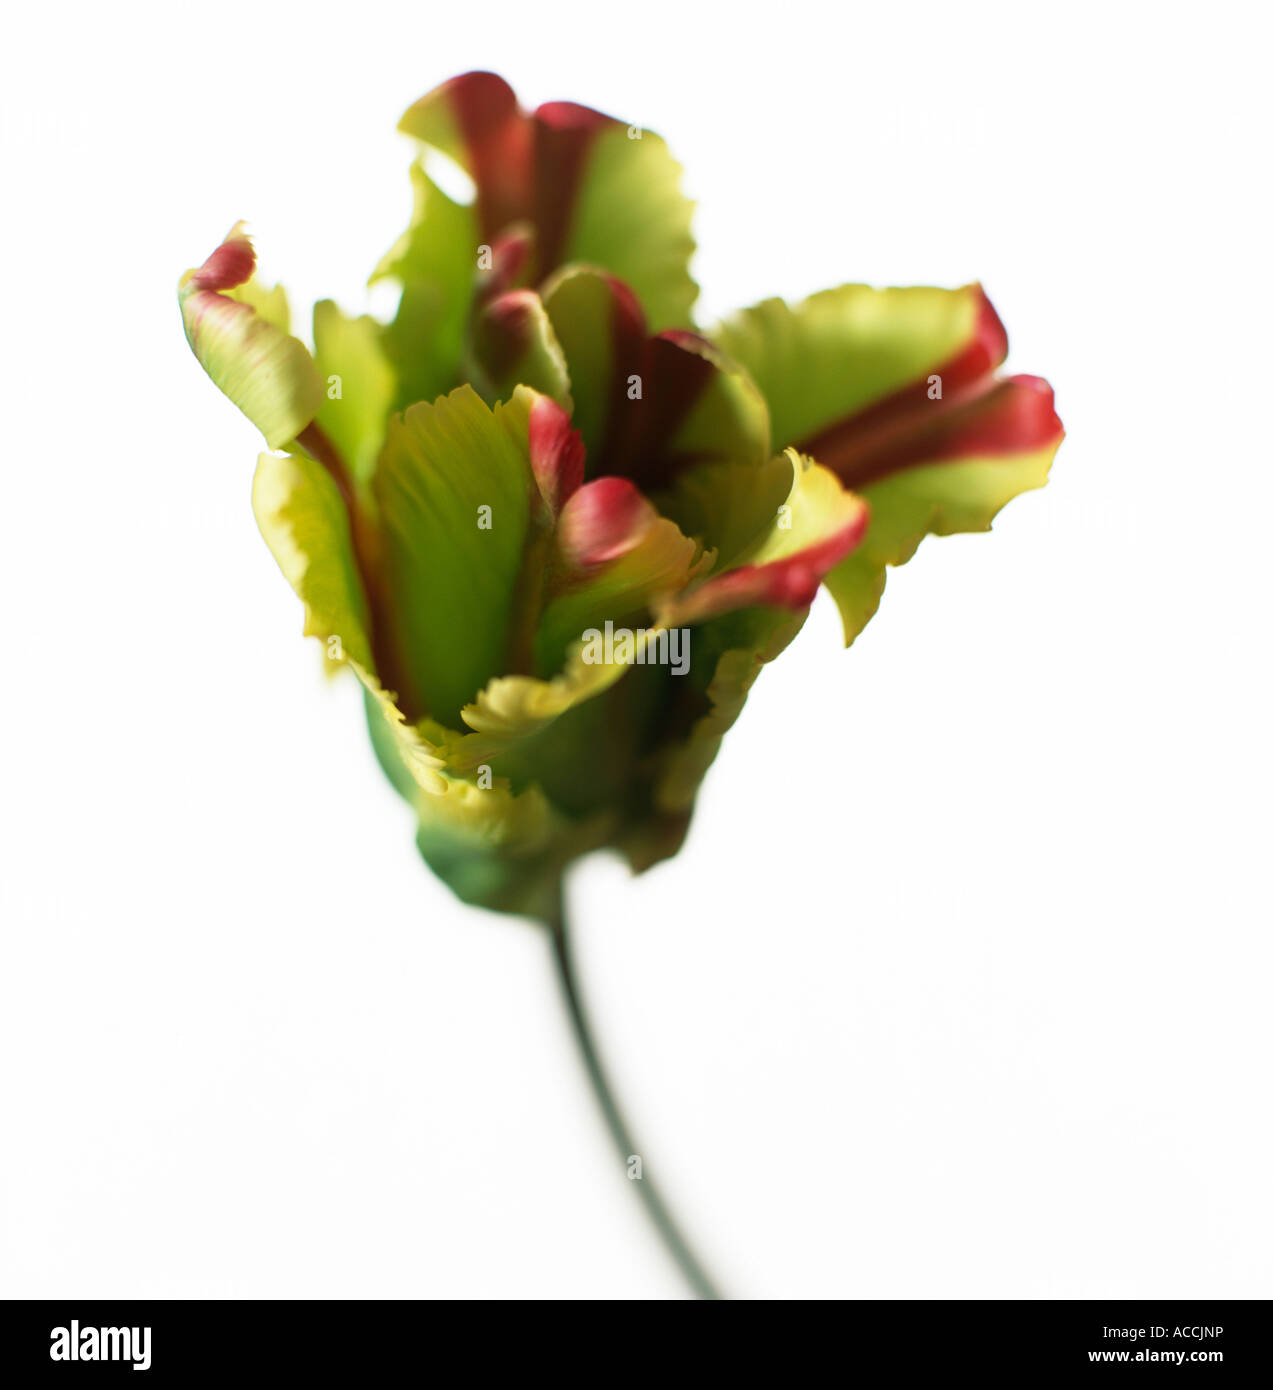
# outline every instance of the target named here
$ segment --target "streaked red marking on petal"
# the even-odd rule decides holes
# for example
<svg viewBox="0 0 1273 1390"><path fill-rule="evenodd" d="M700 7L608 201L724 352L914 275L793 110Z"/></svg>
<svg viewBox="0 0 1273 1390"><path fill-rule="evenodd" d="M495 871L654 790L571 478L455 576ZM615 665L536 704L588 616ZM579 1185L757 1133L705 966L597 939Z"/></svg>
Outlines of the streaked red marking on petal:
<svg viewBox="0 0 1273 1390"><path fill-rule="evenodd" d="M1019 374L1001 380L986 394L968 403L958 418L946 423L943 430L946 444L944 455L1000 454L1042 447L1059 439L1064 434L1064 427L1055 409L1054 392L1046 380L1035 375Z"/></svg>
<svg viewBox="0 0 1273 1390"><path fill-rule="evenodd" d="M583 485L585 448L579 432L571 428L570 420L564 409L550 397L541 395L533 402L529 417L529 452L532 469L541 493L555 516Z"/></svg>
<svg viewBox="0 0 1273 1390"><path fill-rule="evenodd" d="M536 231L536 274L541 280L560 263L567 243L580 181L590 147L599 131L614 121L600 112L567 101L542 104L533 116L534 148L533 218Z"/></svg>
<svg viewBox="0 0 1273 1390"><path fill-rule="evenodd" d="M959 397L926 403L930 408L850 442L834 454L819 458L850 488L859 489L901 469L927 463L948 462L970 457L1011 455L1041 448L1062 438L1065 430L1056 412L1053 393L1048 383L1040 377L1022 375L981 383Z"/></svg>
<svg viewBox="0 0 1273 1390"><path fill-rule="evenodd" d="M601 477L585 484L576 491L561 511L557 531L559 548L568 565L583 568L603 564L619 558L635 547L658 518L656 510L629 480L616 477Z"/></svg>
<svg viewBox="0 0 1273 1390"><path fill-rule="evenodd" d="M693 334L668 330L645 341L637 364L617 373L612 392L612 409L605 444L605 457L599 466L606 472L618 473L635 479L639 485L651 491L668 484L677 473L695 459L671 447L674 436L719 371L715 364L696 349L706 341ZM627 397L629 376L641 377L641 398L633 401Z"/></svg>
<svg viewBox="0 0 1273 1390"><path fill-rule="evenodd" d="M788 557L767 563L746 565L708 580L674 608L673 622L688 623L757 604L799 610L811 604L822 581L832 568L855 549L865 535L869 518L869 508L863 502L847 522L832 535Z"/></svg>
<svg viewBox="0 0 1273 1390"><path fill-rule="evenodd" d="M190 283L200 290L219 291L235 288L250 279L255 267L256 257L254 248L249 238L236 227L190 278Z"/></svg>
<svg viewBox="0 0 1273 1390"><path fill-rule="evenodd" d="M476 71L453 78L440 88L452 110L469 155L470 170L476 186L479 221L484 236L491 239L508 224L526 215L530 205L532 178L532 148L530 123L521 111L512 88L495 73Z"/></svg>
<svg viewBox="0 0 1273 1390"><path fill-rule="evenodd" d="M630 378L644 376L647 340L647 326L643 311L634 293L616 277L605 275L603 279L610 292L608 384L602 439L589 462L594 475L606 475L622 471L616 464L626 447L631 447L633 423L632 403L628 397Z"/></svg>
<svg viewBox="0 0 1273 1390"><path fill-rule="evenodd" d="M605 410L599 438L587 461L592 476L625 476L649 492L669 482L680 469L697 460L687 451L674 449L671 442L685 420L712 383L719 369L707 354L715 349L703 336L685 330L668 330L650 338L642 308L630 288L614 276L599 276L609 293ZM640 396L633 399L634 380L639 380Z"/></svg>
<svg viewBox="0 0 1273 1390"><path fill-rule="evenodd" d="M704 610L719 612L753 604L785 607L795 610L811 605L822 580L818 570L798 555L786 560L768 565L742 567L708 583L699 594Z"/></svg>
<svg viewBox="0 0 1273 1390"><path fill-rule="evenodd" d="M836 421L799 442L797 448L839 472L835 459L852 452L858 441L903 424L912 416L930 414L942 404L928 399L929 379L933 375L941 377L943 400L975 387L1007 358L1008 342L1005 327L979 284L973 287L977 302L972 338L953 357L934 365L921 376L856 413Z"/></svg>

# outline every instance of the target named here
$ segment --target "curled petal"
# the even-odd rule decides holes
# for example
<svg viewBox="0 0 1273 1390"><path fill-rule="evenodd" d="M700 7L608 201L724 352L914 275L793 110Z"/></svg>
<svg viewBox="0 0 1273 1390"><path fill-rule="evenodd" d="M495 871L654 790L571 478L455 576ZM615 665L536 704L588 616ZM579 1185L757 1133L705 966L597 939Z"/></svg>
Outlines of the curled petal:
<svg viewBox="0 0 1273 1390"><path fill-rule="evenodd" d="M493 73L473 72L451 80L419 100L404 116L399 129L457 161L474 180L480 238L494 250L511 224L525 224L531 264L526 283L539 283L561 265L579 263L599 266L632 285L656 329L687 324L697 289L687 270L695 246L690 231L692 206L680 193L681 170L658 135L571 102L548 102L533 112L522 111L511 88ZM514 283L502 276L498 289Z"/></svg>
<svg viewBox="0 0 1273 1390"><path fill-rule="evenodd" d="M187 341L201 365L221 391L260 429L269 448L280 449L295 439L316 415L324 396L322 380L305 346L255 308L241 289L254 273L255 253L239 222L200 268L186 272L179 283L179 299Z"/></svg>
<svg viewBox="0 0 1273 1390"><path fill-rule="evenodd" d="M878 607L888 566L906 562L926 535L987 530L999 509L1017 493L1042 486L1064 432L1048 384L1035 376L996 377L1009 348L1003 325L979 284L952 291L927 288L880 290L849 284L817 295L792 308L772 299L735 317L717 331L722 343L749 368L773 405L776 438L812 453L871 505L870 531L863 544L833 569L826 581L840 608L847 643L852 642Z"/></svg>
<svg viewBox="0 0 1273 1390"><path fill-rule="evenodd" d="M368 676L377 675L371 649L367 598L361 582L353 546L349 518L335 483L320 463L301 454L285 455L265 453L260 456L253 486L253 506L259 528L285 576L305 606L305 635L321 639L332 661L348 661Z"/></svg>
<svg viewBox="0 0 1273 1390"><path fill-rule="evenodd" d="M650 337L637 298L617 277L592 268L571 266L554 277L544 289L544 304L570 373L576 421L588 446L589 471L594 475L623 475L650 494L666 487L690 466L731 458L761 466L770 456L768 412L764 400L745 372L702 336L682 330L668 330Z"/></svg>
<svg viewBox="0 0 1273 1390"><path fill-rule="evenodd" d="M943 401L944 408L918 412L902 421L885 422L842 439L834 451L837 475L850 487L863 488L909 467L964 458L1011 456L1058 444L1064 431L1055 409L1053 392L1047 382L1036 376L1020 375L979 384L969 391Z"/></svg>
<svg viewBox="0 0 1273 1390"><path fill-rule="evenodd" d="M773 470L789 469L791 487L764 534L734 559L731 567L674 599L660 615L670 625L697 623L733 611L758 605L799 610L808 608L825 576L862 541L868 522L868 507L858 496L845 490L831 472L791 449L784 457L774 461Z"/></svg>
<svg viewBox="0 0 1273 1390"><path fill-rule="evenodd" d="M533 185L531 130L510 86L496 74L478 71L456 76L421 98L404 114L398 129L441 151L467 171L476 184L480 229L488 242L508 224L526 215Z"/></svg>

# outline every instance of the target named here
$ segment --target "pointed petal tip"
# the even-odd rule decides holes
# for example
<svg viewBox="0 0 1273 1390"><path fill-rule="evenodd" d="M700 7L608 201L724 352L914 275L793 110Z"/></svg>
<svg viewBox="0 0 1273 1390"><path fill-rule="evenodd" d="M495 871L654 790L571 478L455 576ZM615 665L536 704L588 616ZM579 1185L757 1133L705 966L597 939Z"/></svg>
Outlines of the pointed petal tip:
<svg viewBox="0 0 1273 1390"><path fill-rule="evenodd" d="M573 567L586 568L608 563L632 549L658 517L654 507L628 479L615 476L596 478L579 488L562 511L558 524L558 543L564 558Z"/></svg>
<svg viewBox="0 0 1273 1390"><path fill-rule="evenodd" d="M519 110L516 94L507 81L494 72L480 69L457 75L436 86L412 104L401 117L398 126L399 132L427 140L432 116L441 103L447 105L461 118L497 125Z"/></svg>
<svg viewBox="0 0 1273 1390"><path fill-rule="evenodd" d="M766 606L798 611L809 607L826 576L861 543L866 534L870 516L869 505L862 497L842 489L835 493L839 516L820 538L787 555L750 563L711 577L683 599L672 603L665 621L675 624L695 623L745 607ZM792 450L785 451L796 473L806 472L817 465ZM825 469L818 474L836 487ZM800 480L796 477L792 495L796 495Z"/></svg>
<svg viewBox="0 0 1273 1390"><path fill-rule="evenodd" d="M551 396L537 395L529 413L528 444L531 466L542 496L554 515L558 514L583 484L585 457L584 442L579 432L571 428L570 416Z"/></svg>
<svg viewBox="0 0 1273 1390"><path fill-rule="evenodd" d="M246 223L241 220L235 223L221 243L199 268L188 272L182 277L181 286L186 291L206 290L216 292L237 288L251 278L256 265L256 254L252 242L245 229Z"/></svg>
<svg viewBox="0 0 1273 1390"><path fill-rule="evenodd" d="M255 251L242 223L238 221L202 266L183 275L177 290L185 337L194 355L217 387L260 429L270 450L286 447L316 417L325 388L307 348L247 298L232 293L251 280L255 267Z"/></svg>

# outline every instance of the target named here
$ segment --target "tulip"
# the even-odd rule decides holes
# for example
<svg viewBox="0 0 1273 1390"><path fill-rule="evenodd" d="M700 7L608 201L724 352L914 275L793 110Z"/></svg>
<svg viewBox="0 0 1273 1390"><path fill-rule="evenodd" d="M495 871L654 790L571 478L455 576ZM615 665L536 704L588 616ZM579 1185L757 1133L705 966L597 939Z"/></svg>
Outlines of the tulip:
<svg viewBox="0 0 1273 1390"><path fill-rule="evenodd" d="M679 192L680 170L658 135L566 102L525 112L501 78L476 72L448 82L408 109L400 128L418 141L412 223L373 275L401 288L393 321L347 316L328 300L314 307L312 350L291 334L286 295L256 279L253 246L239 223L178 289L186 337L201 365L265 436L252 494L259 528L305 608L305 631L363 684L372 743L389 779L416 811L421 853L462 901L542 919L555 931L567 994L596 1083L605 1091L568 967L562 911L562 875L578 856L609 846L640 871L679 850L700 785L759 673L795 637L823 583L838 604L848 645L877 611L888 568L906 562L926 536L984 530L1013 495L1042 486L1063 433L1048 386L1036 376L1001 376L1007 334L982 289L837 287L791 307L771 298L702 333L692 320L690 206ZM433 153L458 162L474 183L470 204L445 195L426 170Z"/></svg>

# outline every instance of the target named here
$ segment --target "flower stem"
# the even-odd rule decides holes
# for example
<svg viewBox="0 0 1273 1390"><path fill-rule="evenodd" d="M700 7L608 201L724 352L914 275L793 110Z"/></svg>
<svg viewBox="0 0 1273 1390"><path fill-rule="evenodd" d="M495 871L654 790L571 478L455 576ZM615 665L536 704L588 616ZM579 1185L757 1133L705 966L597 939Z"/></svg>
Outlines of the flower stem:
<svg viewBox="0 0 1273 1390"><path fill-rule="evenodd" d="M578 988L576 972L563 909L558 911L551 924L557 973L576 1039L596 1097L624 1166L638 1153L602 1066ZM645 1205L646 1211L669 1253L697 1297L706 1300L719 1300L721 1295L685 1239L651 1179L644 1175L632 1181Z"/></svg>

